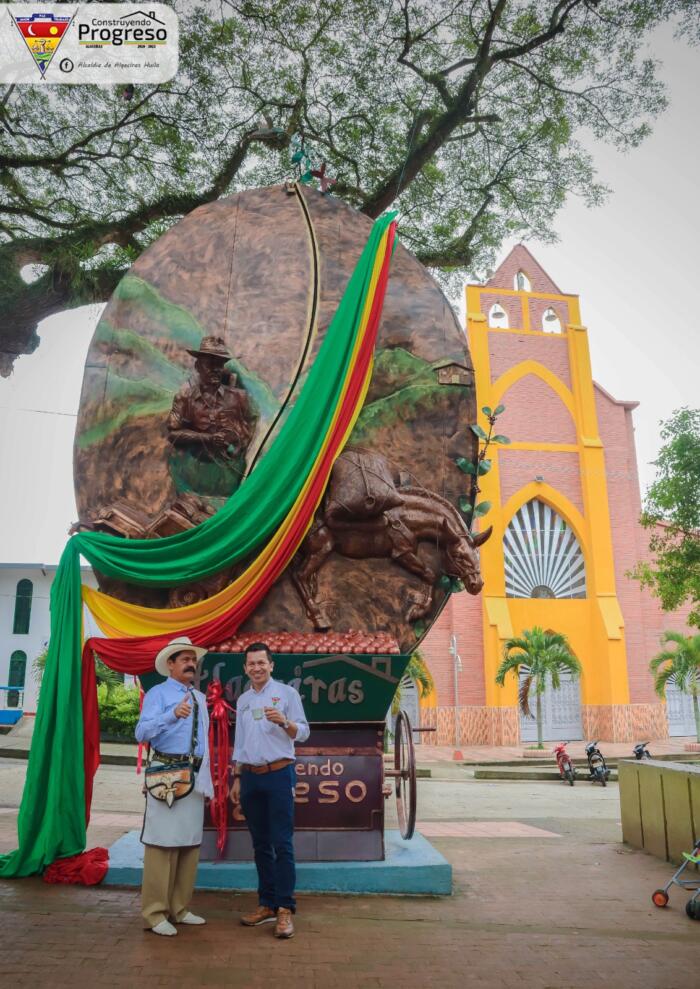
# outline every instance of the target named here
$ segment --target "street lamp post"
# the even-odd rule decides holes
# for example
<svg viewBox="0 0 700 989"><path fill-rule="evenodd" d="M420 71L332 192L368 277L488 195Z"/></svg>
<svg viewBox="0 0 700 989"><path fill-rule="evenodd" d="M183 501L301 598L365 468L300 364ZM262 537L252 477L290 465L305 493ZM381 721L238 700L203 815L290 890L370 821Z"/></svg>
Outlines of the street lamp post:
<svg viewBox="0 0 700 989"><path fill-rule="evenodd" d="M460 744L458 701L458 674L462 672L462 663L457 647L457 638L455 634L451 634L449 651L453 658L454 688L454 713L455 725L454 740L455 748L459 750Z"/></svg>

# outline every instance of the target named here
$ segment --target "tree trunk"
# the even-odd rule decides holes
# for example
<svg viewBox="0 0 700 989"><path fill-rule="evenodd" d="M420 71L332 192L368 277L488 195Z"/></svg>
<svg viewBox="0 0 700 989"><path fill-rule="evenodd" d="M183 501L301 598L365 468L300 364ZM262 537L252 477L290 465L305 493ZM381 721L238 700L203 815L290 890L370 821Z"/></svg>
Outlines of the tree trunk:
<svg viewBox="0 0 700 989"><path fill-rule="evenodd" d="M542 710L542 695L539 688L540 687L539 678L536 682L536 710L537 732L537 749L543 749L543 739Z"/></svg>
<svg viewBox="0 0 700 989"><path fill-rule="evenodd" d="M75 286L70 278L48 272L31 284L20 283L18 274L0 264L0 279L4 279L4 284L0 284L0 310L2 314L0 321L0 377L8 377L12 372L14 363L18 356L31 354L39 344L37 326L44 318L89 303L107 301L125 271L113 270L95 272L93 278Z"/></svg>
<svg viewBox="0 0 700 989"><path fill-rule="evenodd" d="M700 705L698 699L697 687L694 687L692 694L694 715L696 731L696 738L698 743L700 743Z"/></svg>

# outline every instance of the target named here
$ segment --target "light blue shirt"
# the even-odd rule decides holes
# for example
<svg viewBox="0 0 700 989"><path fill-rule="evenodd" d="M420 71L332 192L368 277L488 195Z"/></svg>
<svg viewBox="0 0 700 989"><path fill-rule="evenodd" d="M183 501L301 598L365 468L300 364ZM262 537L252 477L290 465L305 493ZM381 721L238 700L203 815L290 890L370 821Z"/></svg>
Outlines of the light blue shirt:
<svg viewBox="0 0 700 989"><path fill-rule="evenodd" d="M140 717L135 729L136 741L150 743L151 747L165 754L189 754L191 745L192 727L194 712L193 695L197 701L199 713L198 733L195 756L204 757L208 741L208 714L204 694L170 677L166 681L153 687L146 692ZM178 718L173 711L188 694L192 711L187 718Z"/></svg>
<svg viewBox="0 0 700 989"><path fill-rule="evenodd" d="M238 700L236 710L236 726L233 762L262 765L286 758L295 759L294 742L302 742L309 738L310 730L299 693L289 685L270 679L259 692L251 686L242 693ZM274 707L297 726L297 735L293 740L282 727L267 720L264 714L258 714L266 707Z"/></svg>

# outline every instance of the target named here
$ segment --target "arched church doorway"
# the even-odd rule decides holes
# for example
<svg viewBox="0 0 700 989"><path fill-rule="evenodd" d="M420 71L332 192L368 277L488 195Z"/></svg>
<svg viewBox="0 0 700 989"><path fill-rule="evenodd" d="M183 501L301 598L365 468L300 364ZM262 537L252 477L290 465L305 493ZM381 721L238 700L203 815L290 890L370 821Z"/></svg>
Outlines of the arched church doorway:
<svg viewBox="0 0 700 989"><path fill-rule="evenodd" d="M560 680L561 684L559 689L555 690L549 681L542 697L543 737L544 741L567 740L577 740L583 738L582 727L579 678L574 679L568 674L562 673ZM520 711L520 742L537 742L537 723L535 717L528 717ZM529 695L529 707L534 716L536 708L536 696L533 683ZM521 687L527 675L527 669L520 668L520 681Z"/></svg>

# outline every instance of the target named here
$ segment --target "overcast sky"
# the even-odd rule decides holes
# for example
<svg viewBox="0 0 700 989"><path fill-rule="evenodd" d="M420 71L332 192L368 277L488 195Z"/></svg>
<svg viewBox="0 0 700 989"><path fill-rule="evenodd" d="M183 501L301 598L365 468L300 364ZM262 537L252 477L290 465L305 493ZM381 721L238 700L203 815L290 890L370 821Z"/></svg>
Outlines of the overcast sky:
<svg viewBox="0 0 700 989"><path fill-rule="evenodd" d="M580 294L583 323L588 327L594 377L616 398L640 400L641 406L634 412L640 474L643 488L654 478L651 463L658 450L658 423L682 405L697 406L700 344L695 308L699 265L700 198L697 187L697 135L700 130L700 52L673 41L668 31L657 37L653 53L662 60L671 105L643 146L625 157L603 146L594 151L601 179L615 190L605 207L590 211L571 200L556 220L560 243L546 246L530 241L528 246L563 292ZM56 562L65 542L67 529L76 516L72 479L72 443L86 351L102 307L91 306L46 319L39 327L41 342L35 354L18 359L13 377L0 380L0 461L3 481L0 493L0 562Z"/></svg>

